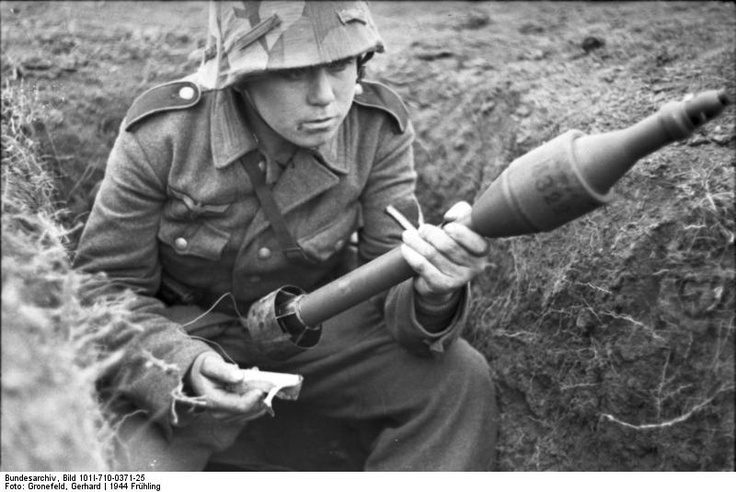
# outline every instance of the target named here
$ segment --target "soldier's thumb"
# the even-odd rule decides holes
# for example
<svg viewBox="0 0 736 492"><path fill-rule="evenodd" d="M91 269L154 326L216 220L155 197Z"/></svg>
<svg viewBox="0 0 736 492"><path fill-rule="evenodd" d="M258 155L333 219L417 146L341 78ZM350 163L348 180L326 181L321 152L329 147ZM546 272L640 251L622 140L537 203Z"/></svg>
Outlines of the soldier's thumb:
<svg viewBox="0 0 736 492"><path fill-rule="evenodd" d="M446 222L453 222L466 216L471 213L472 207L468 202L462 201L455 204L444 214L443 219Z"/></svg>

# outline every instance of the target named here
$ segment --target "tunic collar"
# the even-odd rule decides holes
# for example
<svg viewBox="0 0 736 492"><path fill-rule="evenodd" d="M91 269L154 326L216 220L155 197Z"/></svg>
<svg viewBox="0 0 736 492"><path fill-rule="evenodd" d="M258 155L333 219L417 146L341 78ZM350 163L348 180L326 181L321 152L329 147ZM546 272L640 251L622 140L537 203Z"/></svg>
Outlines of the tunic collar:
<svg viewBox="0 0 736 492"><path fill-rule="evenodd" d="M214 165L218 170L228 166L250 152L259 148L282 166L292 159L296 152L311 154L326 167L339 174L347 173L347 165L338 159L338 140L345 129L344 124L332 139L316 149L301 148L285 140L266 124L255 111L235 89L212 90L213 97L210 109L212 153Z"/></svg>

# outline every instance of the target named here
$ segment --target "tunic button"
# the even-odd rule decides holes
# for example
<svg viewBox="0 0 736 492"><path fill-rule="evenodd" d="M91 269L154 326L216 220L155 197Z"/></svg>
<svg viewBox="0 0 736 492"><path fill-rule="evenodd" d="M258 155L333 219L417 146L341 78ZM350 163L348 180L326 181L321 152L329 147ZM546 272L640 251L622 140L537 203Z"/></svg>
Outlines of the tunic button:
<svg viewBox="0 0 736 492"><path fill-rule="evenodd" d="M188 86L184 87L179 90L179 96L181 99L188 100L192 99L194 97L195 93L194 89Z"/></svg>
<svg viewBox="0 0 736 492"><path fill-rule="evenodd" d="M341 250L344 246L345 245L345 241L343 240L339 240L335 245L335 250L337 251Z"/></svg>
<svg viewBox="0 0 736 492"><path fill-rule="evenodd" d="M186 249L188 245L188 243L186 239L182 237L180 237L175 240L174 244L176 249L180 251L182 251Z"/></svg>
<svg viewBox="0 0 736 492"><path fill-rule="evenodd" d="M258 167L261 172L264 172L266 166L264 161L260 161L258 164Z"/></svg>
<svg viewBox="0 0 736 492"><path fill-rule="evenodd" d="M271 255L272 253L270 249L265 247L263 247L258 250L257 255L259 259L264 260L268 259Z"/></svg>

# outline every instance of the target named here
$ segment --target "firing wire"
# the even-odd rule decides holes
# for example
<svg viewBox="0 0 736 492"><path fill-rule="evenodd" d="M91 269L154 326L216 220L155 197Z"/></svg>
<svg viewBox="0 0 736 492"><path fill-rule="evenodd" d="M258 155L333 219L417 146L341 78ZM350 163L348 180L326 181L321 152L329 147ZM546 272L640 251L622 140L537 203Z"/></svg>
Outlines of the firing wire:
<svg viewBox="0 0 736 492"><path fill-rule="evenodd" d="M233 294L228 291L219 297L212 305L212 306L192 320L180 326L185 327L197 322L212 312L217 305L225 298L229 296L233 302L233 304L235 311L240 318L244 317L239 311L237 307L237 302Z"/></svg>
<svg viewBox="0 0 736 492"><path fill-rule="evenodd" d="M193 319L180 325L184 328L193 324L202 319L213 311L218 304L223 300L228 297L232 300L234 309L240 319L244 318L237 307L237 302L232 292L228 291L220 296L207 310ZM190 337L204 342L219 349L219 353L230 362L237 365L237 363L231 358L220 344L212 340L202 337L196 335L190 334Z"/></svg>

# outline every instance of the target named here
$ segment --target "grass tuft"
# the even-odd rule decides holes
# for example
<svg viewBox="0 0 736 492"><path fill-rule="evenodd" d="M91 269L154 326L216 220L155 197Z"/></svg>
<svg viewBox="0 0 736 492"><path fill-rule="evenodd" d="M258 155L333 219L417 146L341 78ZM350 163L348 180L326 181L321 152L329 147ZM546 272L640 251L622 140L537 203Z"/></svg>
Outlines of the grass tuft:
<svg viewBox="0 0 736 492"><path fill-rule="evenodd" d="M6 88L3 93L2 131L2 180L3 186L2 213L2 469L10 471L46 470L52 471L111 469L114 438L98 399L95 386L119 361L121 354L105 350L106 340L113 333L137 329L125 322L127 298L123 295L104 304L87 304L82 302L80 294L92 277L71 271L66 239L69 232L59 225L53 203L54 180L49 174L34 142L31 126L38 116L33 94L20 87Z"/></svg>

